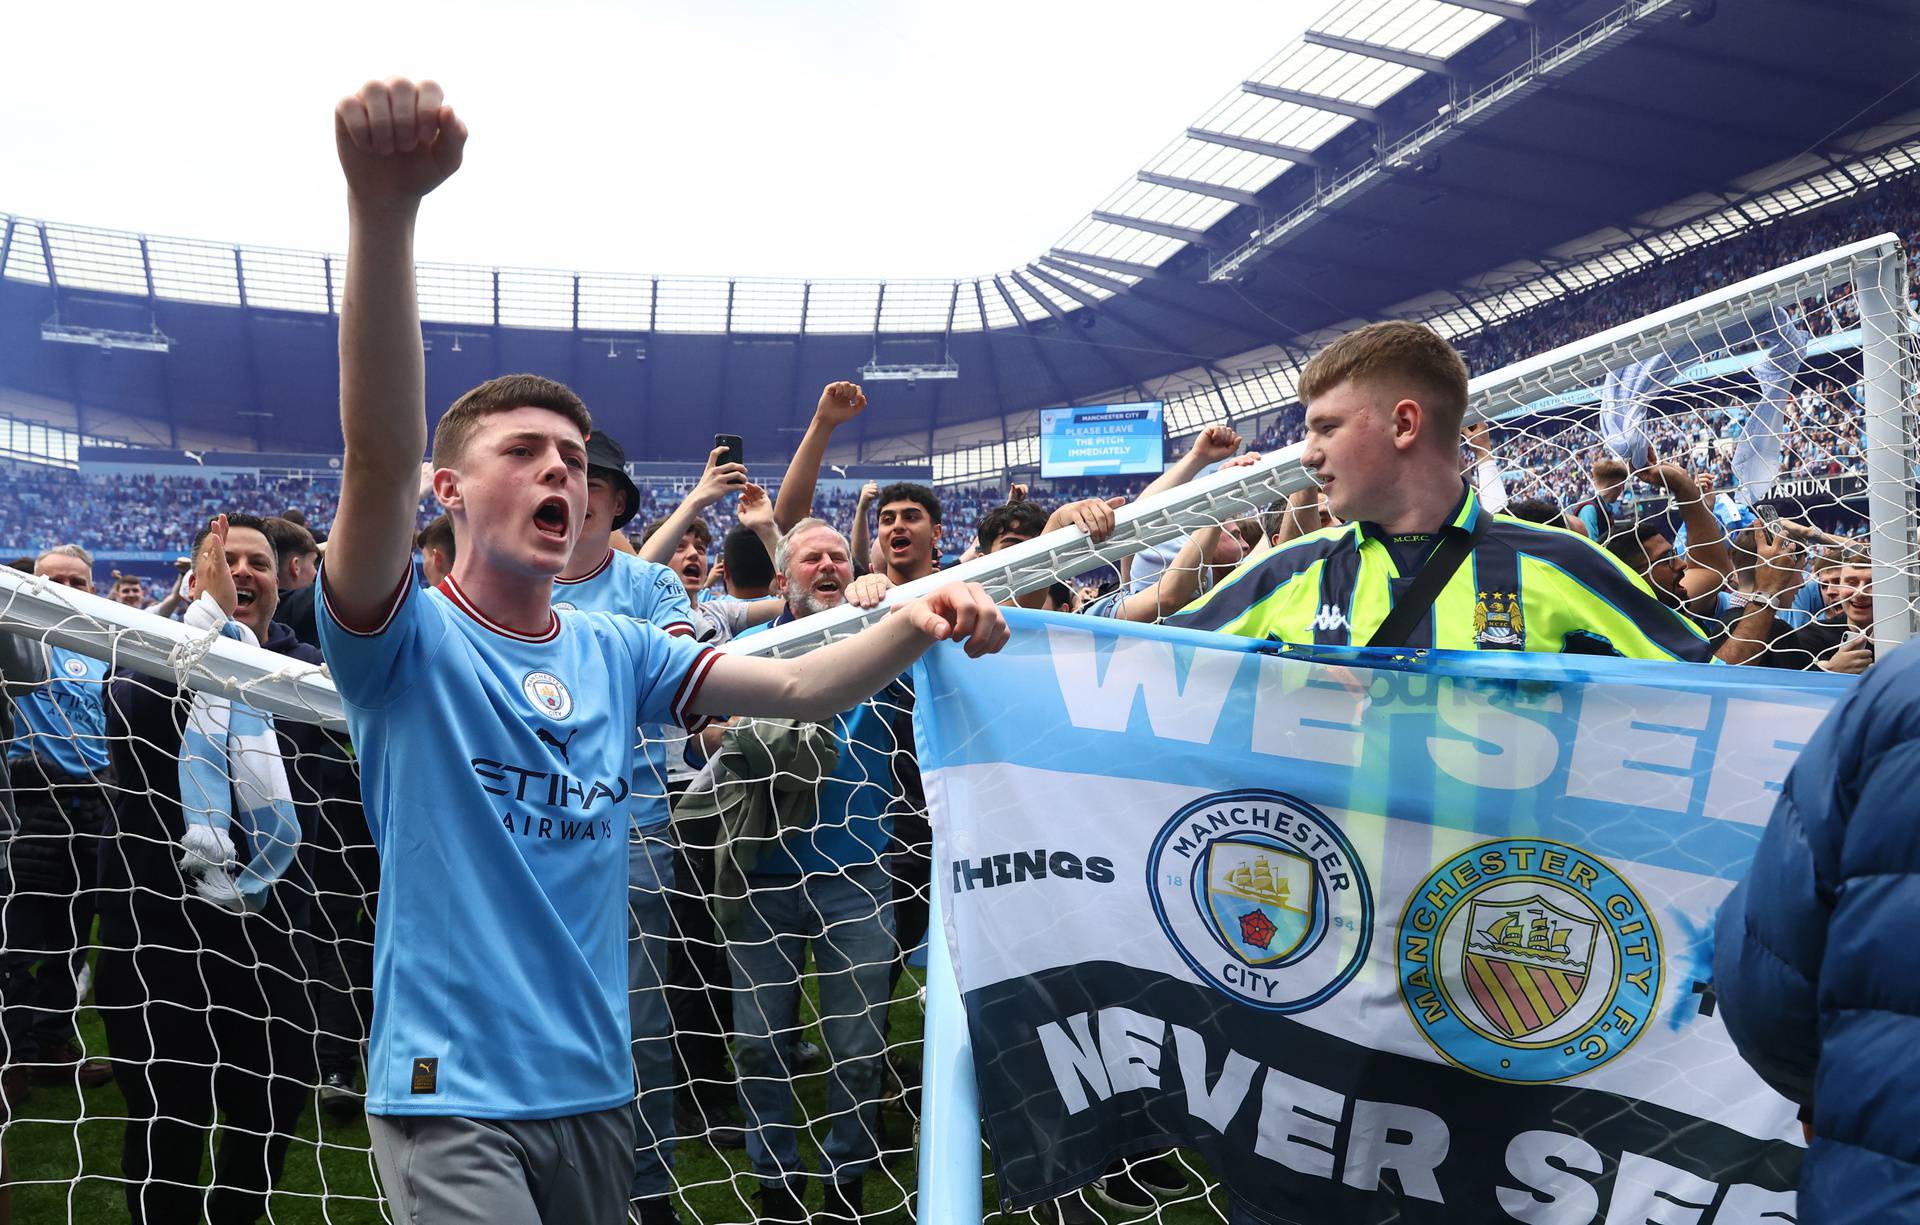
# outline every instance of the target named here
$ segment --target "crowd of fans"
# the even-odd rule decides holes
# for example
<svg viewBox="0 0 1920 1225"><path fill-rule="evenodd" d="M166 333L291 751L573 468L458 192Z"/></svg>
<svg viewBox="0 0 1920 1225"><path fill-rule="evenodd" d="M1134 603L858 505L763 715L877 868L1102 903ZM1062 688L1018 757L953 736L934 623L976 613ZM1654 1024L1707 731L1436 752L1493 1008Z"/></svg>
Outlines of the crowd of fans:
<svg viewBox="0 0 1920 1225"><path fill-rule="evenodd" d="M1456 343L1475 372L1494 370L1803 258L1888 231L1907 242L1911 309L1920 313L1920 256L1913 239L1920 234L1920 178L1909 176L1872 192L1797 217L1782 219L1732 238L1681 254L1585 292L1562 296ZM1807 302L1806 321L1815 337L1848 329L1859 322L1852 286L1839 286L1823 301Z"/></svg>
<svg viewBox="0 0 1920 1225"><path fill-rule="evenodd" d="M1910 312L1920 316L1920 176L1913 176L1857 197L1671 258L1584 292L1563 296L1454 342L1474 373L1492 371L1805 257L1866 237L1891 232L1904 239L1908 260ZM1823 476L1860 470L1859 387L1822 376L1795 389L1783 476ZM1664 454L1688 448L1694 463L1722 489L1730 488L1733 473L1727 463L1749 414L1753 392L1751 386L1690 392L1667 403L1657 438ZM1522 420L1496 431L1500 460L1517 478L1520 489L1558 497L1579 496L1583 467L1599 439L1589 424ZM1796 303L1794 317L1815 337L1847 331L1861 322L1853 286L1843 283L1821 298ZM1298 442L1304 431L1303 412L1298 404L1283 407L1253 440L1252 447L1267 452Z"/></svg>
<svg viewBox="0 0 1920 1225"><path fill-rule="evenodd" d="M0 704L16 806L14 886L53 899L30 952L10 934L0 948L7 1061L0 1112L16 1108L39 1082L94 1087L119 1074L128 1099L128 1201L155 1220L197 1197L215 1093L152 1070L199 1057L173 1028L220 1016L214 1056L223 1066L272 1068L253 1089L223 1086L222 1219L253 1219L279 1173L310 1082L329 1114L355 1112L372 977L365 955L379 875L348 752L319 732L286 750L306 861L278 865L249 913L271 912L279 943L247 950L275 973L199 978L156 937L238 957L240 925L203 913L174 933L156 909L133 914L132 944L112 962L118 1007L118 1069L87 1060L74 1025L82 994L69 969L88 947L92 900L181 907L181 866L207 842L168 824L165 789L111 781L184 763L173 690L41 650L1 657L11 704ZM841 832L771 845L749 861L730 858L739 813L724 802L730 728L682 735L658 755L661 812L715 823L707 859L682 854L677 874L706 917L682 918L676 958L725 947L725 964L673 965L670 981L707 1013L693 1024L674 1009L671 1054L654 1052L663 1087L638 1072L641 1093L679 1090L673 1127L681 1140L749 1150L765 1220L799 1221L797 1136L821 1120L798 1120L788 1079L805 1063L797 989L810 978L826 1018L818 1031L833 1073L821 1152L834 1171L824 1209L858 1217L865 1173L906 1141L884 1124L882 1100L910 1101L914 1072L887 1062L885 1017L906 959L926 934L929 844L911 737L912 695L888 690L828 723L797 721L757 748L779 762L819 761L823 743L843 765L819 772L799 820ZM596 434L587 469L615 511L560 583L583 584L632 550L699 640L721 641L849 603L876 604L890 588L1065 527L1104 539L1120 506L1294 441L1303 425L1295 409L1249 440L1222 424L1200 430L1158 477L950 488L821 479L830 436L866 408L860 388L839 382L824 389L807 437L778 478L715 458L697 480L636 489L612 440ZM1643 579L1649 598L1691 622L1724 662L1856 674L1873 664L1871 568L1860 544L1839 533L1722 499L1754 393L1733 384L1663 397L1646 424L1652 452L1630 465L1601 446L1590 417L1532 421L1468 438L1459 473L1512 514L1587 537ZM313 590L341 492L337 478L97 475L21 470L0 493L0 539L29 554L14 564L50 584L93 586L91 550L190 552L220 514L243 540L226 548L240 582L235 623L273 594L249 632L292 659L321 659ZM1865 231L1915 228L1914 191L1903 184L1842 210L1777 225L1517 321L1466 346L1478 366L1494 366ZM1314 488L1251 515L1017 596L1022 606L1151 623L1180 612L1246 562L1340 525ZM1859 393L1829 373L1799 380L1786 400L1783 475L1840 475L1860 470ZM1111 1204L1138 1211L1188 1187L1179 1162L1158 1158L1115 1165L1099 1189ZM418 561L429 584L455 564L455 539L431 500L422 499ZM108 884L112 823L146 829L160 853ZM844 966L784 964L775 941L804 942L832 928ZM113 584L115 599L190 622L195 605L178 591L146 592ZM1798 312L1816 335L1857 319L1845 288ZM676 1221L663 1192L635 1181L636 1220ZM46 747L56 717L95 753L71 760ZM798 896L794 877L845 885L845 897ZM140 1009L165 1003L175 1020L147 1025ZM33 839L53 860L30 864L16 852ZM108 711L100 694L109 682L126 687ZM218 872L192 886L212 898Z"/></svg>
<svg viewBox="0 0 1920 1225"><path fill-rule="evenodd" d="M91 551L183 552L182 525L199 522L231 504L301 508L322 531L330 524L338 493L338 481L312 477L128 475L123 473L86 475L58 467L16 465L6 475L0 498L0 541L22 549L38 549L57 542L76 543Z"/></svg>
<svg viewBox="0 0 1920 1225"><path fill-rule="evenodd" d="M991 553L1057 528L1072 527L1100 536L1113 527L1116 503L1176 486L1216 466L1248 463L1255 455L1232 429L1220 424L1201 431L1189 450L1143 491L1117 480L1082 482L1072 495L1020 487L938 492L914 483L823 489L801 456L777 483L782 512L743 466L716 463L670 507L673 491L634 489L636 505L651 512L640 531L612 533L613 546L671 567L702 636L725 637L770 614L807 615L806 596L795 594L810 561L798 551L850 540L844 562L825 561L830 585L812 587L822 609L843 600L877 601L888 587L931 575L948 559ZM1461 473L1516 514L1597 538L1644 578L1659 600L1696 622L1728 662L1858 673L1872 664L1870 565L1857 543L1786 518L1772 526L1722 522L1704 511L1713 473L1722 469L1717 421L1740 410L1729 401L1697 415L1668 415L1651 430L1666 461L1636 472L1605 454L1586 467L1566 463L1567 454L1595 450L1567 434L1513 440L1507 466L1526 475L1564 467L1574 474L1548 483L1525 476L1513 489L1476 471L1489 443L1482 435L1462 455ZM283 1033L227 1034L220 1059L251 1044L320 1086L322 1108L335 1115L359 1109L359 1043L372 984L364 955L379 866L366 855L368 839L343 754L321 739L303 749L298 782L318 796L307 861L276 888L295 936L278 955L279 983L307 985L257 1006L303 1017L304 1032L321 1035L311 1068ZM924 936L928 839L908 746L911 697L886 696L873 702L877 722L860 735L885 744L871 761L859 756L864 741L841 746L867 789L867 799L849 803L849 820L886 822L884 855L863 842L802 861L800 870L849 881L849 898L893 897L894 916L881 925L872 910L839 918L842 948L860 951L844 982L826 974L818 987L828 1012L858 1016L892 997L901 962ZM747 1146L756 1166L776 1171L789 1163L793 1112L783 1078L792 1061L809 1058L791 1046L794 1017L762 1017L757 983L773 990L791 970L735 956L731 1002L712 980L725 966L695 972L706 1021L684 1026L675 1012L679 1110L671 1125L683 1141ZM1310 531L1337 526L1314 489L1260 514L1136 555L1121 566L1070 576L1018 599L1028 607L1155 622L1182 609L1247 558L1263 555ZM316 558L324 552L330 484L257 482L240 489L212 481L176 478L138 483L190 524L249 497L265 511L298 499L311 509L304 524L278 517L255 521L279 564L277 620L287 623L283 643L315 649L313 589ZM79 998L55 989L69 979L47 967L59 958L0 953L14 1029L6 1038L15 1053L3 1097L9 1109L25 1099L36 1080L95 1086L115 1074L110 1066L85 1059L72 1029ZM847 1169L863 1169L896 1146L880 1113L883 1101L907 1102L916 1073L887 1060L871 1024L825 1026L823 1055L841 1086L827 1157ZM1830 383L1814 383L1793 397L1800 462L1839 468L1858 457L1858 438L1846 393ZM1135 1211L1190 1187L1181 1162L1163 1157L1115 1164L1098 1193L1111 1205ZM757 903L749 920L716 904L707 927L754 949L777 935L780 911L770 902ZM82 546L66 543L15 563L51 580L86 586L91 560ZM11 505L55 504L94 491L85 479L63 472L38 480ZM248 1160L258 1163L258 1139L291 1130L300 1102L260 1099ZM453 540L440 521L421 534L421 561L430 582L452 562ZM45 773L56 767L28 750L35 737L20 713L26 732L7 735L17 789L27 770ZM166 1114L183 1088L152 1079L128 1094L134 1110ZM188 1173L164 1174L160 1163L193 1155L142 1137L153 1164L129 1169L192 1186ZM780 897L781 869L762 861L737 882L740 889ZM87 856L74 856L71 880L39 891L85 897L92 886ZM196 987L195 1009L232 1004L221 992L243 992L243 977ZM1664 494L1670 503L1658 517L1643 513L1628 488L1635 477ZM1765 638L1747 641L1736 628L1759 603L1775 613ZM830 1187L828 1204L858 1214L861 1194L858 1178ZM681 868L711 895L714 860ZM59 837L72 840L83 827L77 811L60 810ZM710 772L731 743L718 733L704 745ZM112 818L104 808L83 815L95 841ZM735 1085L762 1131L747 1126L729 1098ZM72 764L67 781L110 768L104 762ZM176 593L152 611L178 618L184 603ZM785 601L767 598L775 571L787 582ZM797 1199L761 1206L767 1213L798 1212ZM127 700L154 700L154 691L135 681ZM767 1120L776 1120L786 1139L768 1148ZM723 777L693 775L692 788L723 786ZM1777 578L1785 555L1797 573L1790 583ZM849 584L833 576L837 564L862 577ZM165 735L157 729L127 737L130 744ZM284 1151L260 1168L276 1177ZM712 936L677 941L687 948L719 940ZM150 943L159 927L147 927L136 938ZM788 917L805 931L809 911ZM266 1187L249 1185L244 1195L263 1197ZM882 790L871 789L875 776L893 780ZM111 856L97 857L104 875ZM674 1220L657 1212L643 1220Z"/></svg>
<svg viewBox="0 0 1920 1225"><path fill-rule="evenodd" d="M1781 478L1820 478L1863 473L1865 464L1859 384L1844 388L1831 378L1815 378L1791 394L1783 421ZM1724 389L1695 392L1673 398L1649 419L1647 436L1656 454L1684 461L1712 489L1732 493L1739 484L1731 462L1737 445L1752 417L1751 390ZM1495 454L1510 477L1517 497L1540 496L1568 502L1587 496L1585 467L1600 456L1602 442L1590 418L1579 420L1538 419L1498 424L1491 435Z"/></svg>

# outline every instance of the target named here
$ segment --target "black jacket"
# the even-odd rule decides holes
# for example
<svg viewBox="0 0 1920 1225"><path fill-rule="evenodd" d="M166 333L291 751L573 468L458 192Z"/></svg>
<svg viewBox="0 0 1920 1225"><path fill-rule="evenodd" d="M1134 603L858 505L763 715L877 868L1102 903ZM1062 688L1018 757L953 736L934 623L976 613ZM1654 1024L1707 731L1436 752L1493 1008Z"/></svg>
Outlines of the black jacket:
<svg viewBox="0 0 1920 1225"><path fill-rule="evenodd" d="M1751 661L1756 664L1784 669L1813 670L1819 661L1827 659L1845 643L1861 635L1842 617L1834 620L1815 619L1775 639L1764 652Z"/></svg>
<svg viewBox="0 0 1920 1225"><path fill-rule="evenodd" d="M316 583L282 596L275 611L274 622L289 626L299 641L318 649L320 644L315 613Z"/></svg>

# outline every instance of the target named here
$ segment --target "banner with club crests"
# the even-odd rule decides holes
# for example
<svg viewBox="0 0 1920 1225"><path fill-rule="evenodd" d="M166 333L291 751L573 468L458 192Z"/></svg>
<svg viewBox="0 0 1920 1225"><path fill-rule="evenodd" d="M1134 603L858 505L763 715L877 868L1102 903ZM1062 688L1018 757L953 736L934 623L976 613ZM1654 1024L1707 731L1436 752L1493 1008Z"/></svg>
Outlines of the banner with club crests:
<svg viewBox="0 0 1920 1225"><path fill-rule="evenodd" d="M1296 650L1229 637L1014 610L1010 647L982 661L939 647L916 669L918 749L935 831L935 877L968 1021L980 1096L1002 1203L1022 1209L1090 1182L1116 1157L1179 1147L1201 1155L1234 1200L1232 1219L1271 1222L1752 1222L1790 1220L1802 1143L1794 1110L1745 1067L1714 1011L1711 919L1747 865L1793 758L1849 682L1824 675L1567 656Z"/></svg>

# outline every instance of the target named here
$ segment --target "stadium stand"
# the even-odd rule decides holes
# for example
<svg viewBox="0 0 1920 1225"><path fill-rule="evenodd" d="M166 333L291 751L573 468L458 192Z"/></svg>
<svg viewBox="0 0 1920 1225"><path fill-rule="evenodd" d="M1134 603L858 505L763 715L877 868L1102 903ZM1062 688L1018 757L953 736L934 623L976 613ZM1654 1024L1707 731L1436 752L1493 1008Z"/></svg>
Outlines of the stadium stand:
<svg viewBox="0 0 1920 1225"><path fill-rule="evenodd" d="M1831 247L1848 236L1892 231L1920 250L1920 181L1901 180L1861 198L1849 198L1639 271L1606 286L1544 306L1463 339L1459 346L1472 371L1496 369L1728 283ZM217 506L300 507L323 533L331 523L338 483L315 477L238 477L227 481L185 477L91 477L75 470L22 466L0 492L0 548L23 554L70 539L92 550L179 550L178 526ZM1786 474L1817 476L1860 470L1857 388L1829 378L1796 392ZM1501 462L1525 473L1516 493L1578 501L1584 478L1564 461L1598 441L1572 423L1569 438L1528 427L1495 433ZM1722 490L1732 482L1727 459L1745 416L1740 389L1729 388L1716 394L1718 404L1662 427L1662 449L1695 451ZM947 490L949 557L958 557L980 516L1000 502L996 486L963 485ZM1045 482L1031 469L1011 472L1040 498L1132 495L1148 478ZM1840 286L1827 301L1802 304L1801 316L1816 337L1859 326L1850 288ZM1249 443L1253 450L1274 451L1298 441L1301 431L1298 405L1281 407ZM639 519L649 522L672 511L691 482L643 485ZM858 490L829 486L821 491L818 509L834 522L846 522ZM1909 255L1910 278L1920 279L1920 256ZM1920 294L1908 305L1920 315Z"/></svg>

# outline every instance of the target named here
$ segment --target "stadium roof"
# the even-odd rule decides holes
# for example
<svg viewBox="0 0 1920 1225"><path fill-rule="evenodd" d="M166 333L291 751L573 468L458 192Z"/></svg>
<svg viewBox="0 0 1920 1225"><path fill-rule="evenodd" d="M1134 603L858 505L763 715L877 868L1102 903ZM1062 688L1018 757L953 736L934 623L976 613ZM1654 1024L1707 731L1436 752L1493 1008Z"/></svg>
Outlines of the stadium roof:
<svg viewBox="0 0 1920 1225"><path fill-rule="evenodd" d="M1537 301L1515 290L1528 278L1590 284L1596 260L1628 268L1674 246L1674 226L1725 233L1698 220L1735 210L1754 225L1776 211L1755 201L1817 178L1811 199L1857 189L1845 166L1918 133L1912 52L1920 43L1920 7L1900 0L1737 0L1346 0L1204 114L1041 257L1011 271L950 281L775 281L422 266L432 403L502 370L533 368L571 381L638 458L702 456L715 429L790 446L819 386L871 364L922 369L924 378L878 386L854 439L869 458L908 457L1017 437L1029 412L1047 404L1166 395L1168 385L1206 385L1221 408L1247 408L1227 370L1390 308L1469 311L1472 325ZM0 247L0 386L78 404L86 431L182 445L241 436L271 448L336 448L334 327L341 259L5 219ZM126 338L159 331L168 352L141 352ZM50 320L80 344L48 343Z"/></svg>

